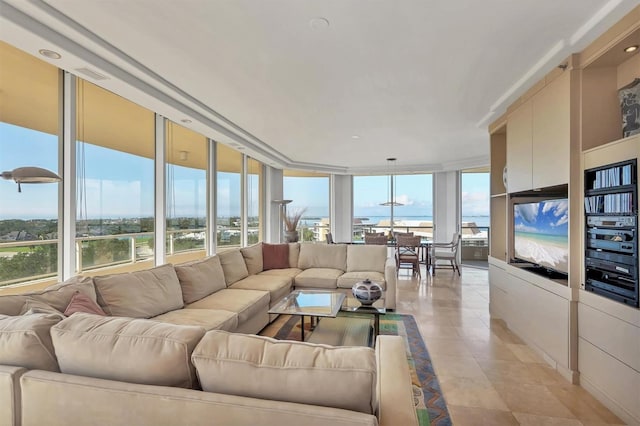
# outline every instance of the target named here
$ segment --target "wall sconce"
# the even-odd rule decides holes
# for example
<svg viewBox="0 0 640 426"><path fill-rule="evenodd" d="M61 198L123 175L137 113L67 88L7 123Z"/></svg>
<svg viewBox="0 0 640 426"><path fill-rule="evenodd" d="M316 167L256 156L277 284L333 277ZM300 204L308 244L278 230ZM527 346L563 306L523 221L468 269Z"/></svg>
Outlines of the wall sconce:
<svg viewBox="0 0 640 426"><path fill-rule="evenodd" d="M0 176L4 179L9 180L14 180L18 185L18 192L21 192L21 184L50 183L58 182L62 180L60 176L46 169L35 167L20 167L10 171L2 172Z"/></svg>

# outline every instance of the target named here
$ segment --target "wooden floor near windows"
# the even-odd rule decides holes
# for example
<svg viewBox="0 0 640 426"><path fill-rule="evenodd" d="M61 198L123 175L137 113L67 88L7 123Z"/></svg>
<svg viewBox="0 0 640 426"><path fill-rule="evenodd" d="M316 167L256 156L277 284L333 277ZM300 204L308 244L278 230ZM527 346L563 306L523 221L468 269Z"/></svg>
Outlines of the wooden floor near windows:
<svg viewBox="0 0 640 426"><path fill-rule="evenodd" d="M489 301L488 270L463 267L461 277L450 271L438 270L435 278L422 271L422 279L411 277L410 272L400 271L398 286L397 312L414 315L430 354L455 426L478 425L594 425L625 424L581 387L570 384L515 335L508 330L502 321L489 319Z"/></svg>

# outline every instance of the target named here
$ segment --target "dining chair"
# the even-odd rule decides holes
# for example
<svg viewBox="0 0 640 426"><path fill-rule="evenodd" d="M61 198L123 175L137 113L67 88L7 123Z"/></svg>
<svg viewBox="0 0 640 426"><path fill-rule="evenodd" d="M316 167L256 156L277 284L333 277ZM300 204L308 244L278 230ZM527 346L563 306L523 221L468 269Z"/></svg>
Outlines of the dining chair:
<svg viewBox="0 0 640 426"><path fill-rule="evenodd" d="M412 232L395 232L394 230L394 238L397 238L399 236L414 236L414 233Z"/></svg>
<svg viewBox="0 0 640 426"><path fill-rule="evenodd" d="M421 241L421 236L405 236L399 235L396 239L396 250L395 254L396 258L397 275L400 269L412 269L412 275L418 275L421 279L421 274L419 260L419 252Z"/></svg>
<svg viewBox="0 0 640 426"><path fill-rule="evenodd" d="M376 245L387 245L388 239L387 241L387 237L384 235L380 235L374 234L376 235L365 234L364 240L365 244Z"/></svg>
<svg viewBox="0 0 640 426"><path fill-rule="evenodd" d="M458 264L458 253L461 240L461 234L457 232L454 232L451 242L445 243L439 243L435 242L431 244L430 262L431 262L430 266L433 274L435 275L435 271L438 260L448 261L451 264L438 267L440 268L450 268L454 271L456 271L460 277L460 268Z"/></svg>

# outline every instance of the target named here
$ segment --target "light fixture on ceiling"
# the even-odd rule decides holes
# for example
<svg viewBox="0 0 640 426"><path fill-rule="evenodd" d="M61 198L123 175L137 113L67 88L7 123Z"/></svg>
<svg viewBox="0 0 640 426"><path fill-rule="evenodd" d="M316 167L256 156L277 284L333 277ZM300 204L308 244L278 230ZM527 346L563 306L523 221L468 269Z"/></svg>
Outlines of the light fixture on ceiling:
<svg viewBox="0 0 640 426"><path fill-rule="evenodd" d="M57 52L47 49L40 49L38 52L43 56L44 56L50 59L56 59L56 60L61 58L61 54L60 54Z"/></svg>
<svg viewBox="0 0 640 426"><path fill-rule="evenodd" d="M360 139L360 136L358 135L352 135L351 138L355 140Z"/></svg>
<svg viewBox="0 0 640 426"><path fill-rule="evenodd" d="M399 206L403 206L403 204L395 201L395 183L394 166L397 159L395 158L388 158L386 159L389 172L389 184L387 190L387 201L379 205L384 206L390 206L390 235L394 235L394 207Z"/></svg>
<svg viewBox="0 0 640 426"><path fill-rule="evenodd" d="M183 119L179 120L183 123L188 124L188 123L192 123L192 120L188 119L184 118L186 119Z"/></svg>
<svg viewBox="0 0 640 426"><path fill-rule="evenodd" d="M21 184L50 183L58 182L62 180L60 176L46 169L27 166L29 167L20 167L10 171L2 172L0 176L4 179L9 180L14 180L18 185L18 192L21 192Z"/></svg>
<svg viewBox="0 0 640 426"><path fill-rule="evenodd" d="M624 52L629 53L633 52L637 50L638 50L639 46L637 45L633 45L626 47L624 50Z"/></svg>
<svg viewBox="0 0 640 426"><path fill-rule="evenodd" d="M387 158L388 173L389 183L387 190L387 201L379 205L384 206L403 206L403 204L395 201L395 177L393 167L397 159L395 158Z"/></svg>

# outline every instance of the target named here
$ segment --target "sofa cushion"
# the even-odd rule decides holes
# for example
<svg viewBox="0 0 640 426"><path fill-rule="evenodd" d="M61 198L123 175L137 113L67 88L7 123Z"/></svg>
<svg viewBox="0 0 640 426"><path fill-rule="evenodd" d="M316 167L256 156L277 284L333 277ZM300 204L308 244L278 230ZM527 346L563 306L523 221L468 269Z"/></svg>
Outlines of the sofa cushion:
<svg viewBox="0 0 640 426"><path fill-rule="evenodd" d="M152 318L150 320L158 321L178 325L190 325L203 327L206 331L217 329L228 331L234 331L238 324L238 316L236 313L224 310L194 309L178 309L180 310L171 311Z"/></svg>
<svg viewBox="0 0 640 426"><path fill-rule="evenodd" d="M262 272L263 268L263 245L260 241L259 243L240 249L241 253L244 258L245 263L249 274L254 275Z"/></svg>
<svg viewBox="0 0 640 426"><path fill-rule="evenodd" d="M203 327L177 325L141 319L103 317L90 314L78 313L51 327L51 335L61 372L63 373L143 384L192 388L196 382L193 367L189 361L192 351L204 335L205 331Z"/></svg>
<svg viewBox="0 0 640 426"><path fill-rule="evenodd" d="M248 276L249 274L243 257L239 249L232 249L219 253L220 260L224 273L226 285L227 287L236 282Z"/></svg>
<svg viewBox="0 0 640 426"><path fill-rule="evenodd" d="M200 259L195 261L179 264L174 266L181 288L184 303L191 303L226 287L224 272L218 256L211 256L204 259Z"/></svg>
<svg viewBox="0 0 640 426"><path fill-rule="evenodd" d="M25 302L27 297L32 297L49 305L61 312L65 310L76 290L87 295L94 300L96 300L96 293L94 288L93 279L90 277L77 276L65 281L46 288L40 291L33 292L17 295L0 296L0 314L10 315L14 316L19 314Z"/></svg>
<svg viewBox="0 0 640 426"><path fill-rule="evenodd" d="M268 310L270 295L268 291L248 290L234 289L228 288L215 293L200 300L186 306L187 309L210 309L219 310L217 309L227 310L238 314L238 324L240 325L259 313L262 310Z"/></svg>
<svg viewBox="0 0 640 426"><path fill-rule="evenodd" d="M192 360L204 391L281 401L285 401L338 408L371 414L375 412L376 398L376 359L373 349L362 347L335 347L300 342L280 341L263 336L235 334L219 331L211 331L206 334L192 354Z"/></svg>
<svg viewBox="0 0 640 426"><path fill-rule="evenodd" d="M366 279L369 279L374 282L378 284L386 291L386 283L385 279L384 274L377 272L346 272L337 279L337 288L352 288L353 285Z"/></svg>
<svg viewBox="0 0 640 426"><path fill-rule="evenodd" d="M326 288L333 289L337 288L337 279L343 274L342 270L323 268L311 268L303 271L294 278L295 286L300 287Z"/></svg>
<svg viewBox="0 0 640 426"><path fill-rule="evenodd" d="M65 314L61 312L49 305L43 302L38 300L31 297L27 297L19 315L45 314L57 315L61 320L65 318Z"/></svg>
<svg viewBox="0 0 640 426"><path fill-rule="evenodd" d="M0 364L24 367L30 369L38 369L58 372L59 369L50 335L50 328L62 320L59 315L41 314L30 314L32 315L13 316L0 315Z"/></svg>
<svg viewBox="0 0 640 426"><path fill-rule="evenodd" d="M265 243L263 246L263 270L283 269L289 267L289 244L271 244Z"/></svg>
<svg viewBox="0 0 640 426"><path fill-rule="evenodd" d="M295 242L297 243L289 243L289 268L298 268L298 264L300 249L300 243Z"/></svg>
<svg viewBox="0 0 640 426"><path fill-rule="evenodd" d="M173 265L169 264L150 269L133 272L94 277L98 303L108 315L137 318L150 318L183 307L182 291Z"/></svg>
<svg viewBox="0 0 640 426"><path fill-rule="evenodd" d="M299 274L303 270L296 268L286 268L284 269L275 269L261 272L259 275L274 276L282 276L286 277L293 278Z"/></svg>
<svg viewBox="0 0 640 426"><path fill-rule="evenodd" d="M279 300L291 292L292 284L292 279L288 277L275 275L271 276L265 275L254 275L248 277L233 284L230 288L233 289L243 289L268 291L270 294L270 302L269 306L273 306Z"/></svg>
<svg viewBox="0 0 640 426"><path fill-rule="evenodd" d="M349 245L347 248L347 265L346 272L365 272L369 271L378 272L383 274L387 257L387 246L369 245Z"/></svg>
<svg viewBox="0 0 640 426"><path fill-rule="evenodd" d="M299 269L320 268L327 268L340 270L344 272L346 269L346 262L347 246L343 244L325 244L303 243L300 246L300 253L298 263Z"/></svg>
<svg viewBox="0 0 640 426"><path fill-rule="evenodd" d="M69 304L65 310L64 315L69 316L77 312L91 313L98 315L106 316L106 314L98 304L87 296L77 291L72 298Z"/></svg>

